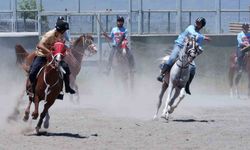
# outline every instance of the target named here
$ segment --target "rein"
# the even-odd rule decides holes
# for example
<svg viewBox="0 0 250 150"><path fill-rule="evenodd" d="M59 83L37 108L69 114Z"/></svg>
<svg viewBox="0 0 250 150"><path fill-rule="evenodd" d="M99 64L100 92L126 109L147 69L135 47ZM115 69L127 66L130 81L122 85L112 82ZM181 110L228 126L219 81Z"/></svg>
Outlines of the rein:
<svg viewBox="0 0 250 150"><path fill-rule="evenodd" d="M54 58L56 58L52 56L53 59L44 67L44 77L43 75L44 82L46 86L44 93L45 93L45 97L44 100L47 101L47 96L50 94L51 90L50 89L57 85L59 82L60 74L59 77L55 83L51 85L47 83L46 78L47 75L51 70L56 69L55 66L53 66ZM51 69L47 71L47 68L45 68L47 67L50 66L51 66Z"/></svg>

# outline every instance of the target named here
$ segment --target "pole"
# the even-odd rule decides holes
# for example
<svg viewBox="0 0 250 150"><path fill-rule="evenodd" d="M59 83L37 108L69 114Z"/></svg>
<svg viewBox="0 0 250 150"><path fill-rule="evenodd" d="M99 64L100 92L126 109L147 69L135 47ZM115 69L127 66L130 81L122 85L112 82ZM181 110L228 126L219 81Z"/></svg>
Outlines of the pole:
<svg viewBox="0 0 250 150"><path fill-rule="evenodd" d="M131 50L131 40L132 26L132 0L129 0L129 7L128 11L129 9L127 22L128 30L128 35L129 47Z"/></svg>
<svg viewBox="0 0 250 150"><path fill-rule="evenodd" d="M138 20L138 34L141 35L143 31L142 29L143 27L142 28L143 20L143 16L142 11L143 7L142 9L143 5L142 7L143 3L142 0L138 0L139 11Z"/></svg>
<svg viewBox="0 0 250 150"><path fill-rule="evenodd" d="M12 32L16 32L17 31L16 27L17 15L16 16L17 12L17 1L15 0L13 0L12 5L13 16L12 17Z"/></svg>
<svg viewBox="0 0 250 150"><path fill-rule="evenodd" d="M181 32L181 20L182 16L181 18L182 14L182 0L178 0L176 1L177 3L177 13L176 28L176 32L177 34Z"/></svg>
<svg viewBox="0 0 250 150"><path fill-rule="evenodd" d="M101 65L102 59L102 54L103 56L102 50L101 35L101 26L99 22L98 24L98 21L97 21L97 34L98 46L98 50L100 51L99 56L99 61ZM97 16L97 20L98 20L99 20L100 22L101 17L100 13L98 13Z"/></svg>

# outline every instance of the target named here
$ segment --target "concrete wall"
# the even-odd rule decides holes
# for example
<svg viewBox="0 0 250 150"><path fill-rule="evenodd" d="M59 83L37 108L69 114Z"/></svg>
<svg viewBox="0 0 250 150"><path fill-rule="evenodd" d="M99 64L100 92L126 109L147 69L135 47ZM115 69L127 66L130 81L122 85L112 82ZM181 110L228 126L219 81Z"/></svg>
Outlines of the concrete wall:
<svg viewBox="0 0 250 150"><path fill-rule="evenodd" d="M9 68L15 66L16 59L15 54L15 46L16 44L20 44L23 45L26 50L30 51L34 49L38 41L38 36L36 35L23 35L17 34L19 35L7 34L0 34L0 47L1 45L0 53L1 51L0 58L0 63L1 61L0 67L1 67L0 69L4 68L9 70L12 68Z"/></svg>

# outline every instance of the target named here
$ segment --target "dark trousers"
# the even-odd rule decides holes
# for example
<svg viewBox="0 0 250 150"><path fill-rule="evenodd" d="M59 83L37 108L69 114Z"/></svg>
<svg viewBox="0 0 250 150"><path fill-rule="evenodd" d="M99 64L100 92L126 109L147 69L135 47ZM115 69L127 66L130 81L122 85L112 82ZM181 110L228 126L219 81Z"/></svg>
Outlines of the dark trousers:
<svg viewBox="0 0 250 150"><path fill-rule="evenodd" d="M65 70L66 74L66 75L70 75L70 70L68 65L63 59L60 63L60 67L61 65L64 70Z"/></svg>
<svg viewBox="0 0 250 150"><path fill-rule="evenodd" d="M33 83L34 83L36 79L36 77L39 71L42 67L47 61L46 57L42 57L36 56L38 57L35 57L30 67L30 71L29 78L32 84ZM68 65L65 61L61 61L60 64L62 66L66 73L66 75L70 75L70 70Z"/></svg>
<svg viewBox="0 0 250 150"><path fill-rule="evenodd" d="M34 83L36 79L37 74L41 68L46 62L47 61L46 57L44 57L36 56L33 61L30 67L29 80L30 78L31 83Z"/></svg>

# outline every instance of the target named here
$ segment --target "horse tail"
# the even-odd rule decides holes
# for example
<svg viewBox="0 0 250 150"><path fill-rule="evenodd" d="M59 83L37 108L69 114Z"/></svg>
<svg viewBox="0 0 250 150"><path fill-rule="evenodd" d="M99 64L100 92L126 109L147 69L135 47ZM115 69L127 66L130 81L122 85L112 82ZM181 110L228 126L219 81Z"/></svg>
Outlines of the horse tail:
<svg viewBox="0 0 250 150"><path fill-rule="evenodd" d="M16 58L16 64L20 64L21 65L24 61L25 59L29 54L23 47L22 45L18 44L15 46Z"/></svg>

